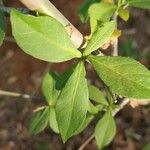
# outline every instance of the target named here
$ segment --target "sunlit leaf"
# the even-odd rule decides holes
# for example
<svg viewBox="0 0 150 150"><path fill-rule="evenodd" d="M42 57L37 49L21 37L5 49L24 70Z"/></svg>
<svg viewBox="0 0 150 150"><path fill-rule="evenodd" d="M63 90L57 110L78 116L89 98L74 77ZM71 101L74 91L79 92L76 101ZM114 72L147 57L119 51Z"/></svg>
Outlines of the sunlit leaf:
<svg viewBox="0 0 150 150"><path fill-rule="evenodd" d="M117 7L116 5L108 3L104 3L102 2L100 3L96 3L92 5L91 6L88 11L90 17L91 31L92 33L97 30L98 26L105 22L108 22L112 16L115 11L116 11Z"/></svg>
<svg viewBox="0 0 150 150"><path fill-rule="evenodd" d="M61 62L69 60L73 58L79 58L82 56L81 55L80 51L76 50L76 49L72 43L68 34L62 24L61 25L58 21L51 17L45 16L36 17L29 15L25 15L13 9L11 12L11 17L12 29L13 35L17 43L23 50L23 51L32 56L39 59L50 62Z"/></svg>
<svg viewBox="0 0 150 150"><path fill-rule="evenodd" d="M112 22L108 22L104 24L95 31L97 32L94 32L85 49L83 53L84 56L86 56L90 54L92 52L96 50L102 46L104 44L109 41L110 38L112 34L115 29L115 25L116 25L114 21L110 21Z"/></svg>
<svg viewBox="0 0 150 150"><path fill-rule="evenodd" d="M89 59L94 67L94 68L99 76L105 83L105 84L113 90L116 94L131 98L144 99L149 99L150 97L150 72L148 69L138 62L130 58L126 57L119 57L106 56L102 57L94 56L90 56Z"/></svg>
<svg viewBox="0 0 150 150"><path fill-rule="evenodd" d="M150 9L150 0L126 0L126 1L130 6L137 7L141 8Z"/></svg>
<svg viewBox="0 0 150 150"><path fill-rule="evenodd" d="M59 98L56 105L56 116L60 133L64 142L74 134L78 129L86 118L87 111L88 107L88 100L89 102L88 95L88 91L87 82L85 78L85 70L83 62L80 62L76 67L73 73L68 80L65 86L62 90L60 94Z"/></svg>

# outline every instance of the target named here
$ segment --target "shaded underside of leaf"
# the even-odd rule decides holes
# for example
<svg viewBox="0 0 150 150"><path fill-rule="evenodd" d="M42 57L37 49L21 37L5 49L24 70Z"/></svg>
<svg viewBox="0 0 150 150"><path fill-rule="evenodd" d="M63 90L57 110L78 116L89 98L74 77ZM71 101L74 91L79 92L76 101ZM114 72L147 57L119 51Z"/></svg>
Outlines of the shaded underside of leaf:
<svg viewBox="0 0 150 150"><path fill-rule="evenodd" d="M0 8L0 47L2 44L5 36L6 28L6 19L4 14L2 10Z"/></svg>
<svg viewBox="0 0 150 150"><path fill-rule="evenodd" d="M56 89L60 91L65 87L65 85L70 77L74 71L76 65L72 65L71 67L67 68L68 69L64 71L66 72L64 72L61 74L60 74L56 83Z"/></svg>
<svg viewBox="0 0 150 150"><path fill-rule="evenodd" d="M30 126L30 130L32 134L38 134L39 133L46 128L47 125L49 120L49 107L47 107L43 109L37 112L36 111L31 121Z"/></svg>

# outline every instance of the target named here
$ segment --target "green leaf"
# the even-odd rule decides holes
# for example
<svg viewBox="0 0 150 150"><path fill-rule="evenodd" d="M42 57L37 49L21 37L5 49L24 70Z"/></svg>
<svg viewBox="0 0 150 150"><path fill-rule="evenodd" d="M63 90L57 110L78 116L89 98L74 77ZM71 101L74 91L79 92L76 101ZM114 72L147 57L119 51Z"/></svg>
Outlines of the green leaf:
<svg viewBox="0 0 150 150"><path fill-rule="evenodd" d="M108 105L108 103L103 94L97 87L92 85L88 85L89 93L89 98L94 101L101 104L106 105Z"/></svg>
<svg viewBox="0 0 150 150"><path fill-rule="evenodd" d="M45 16L36 17L29 15L25 15L13 9L11 12L11 17L12 29L13 35L17 43L23 50L23 51L32 56L39 59L50 62L61 62L69 60L73 58L79 58L82 56L81 55L80 51L76 50L76 49L73 45L68 34L64 28L63 25L58 22L58 21L51 17Z"/></svg>
<svg viewBox="0 0 150 150"><path fill-rule="evenodd" d="M55 110L52 106L50 109L49 122L50 127L55 133L59 133L58 124L56 120L56 115Z"/></svg>
<svg viewBox="0 0 150 150"><path fill-rule="evenodd" d="M91 122L94 118L94 115L88 114L87 113L86 119L84 121L75 133L74 135L76 135L82 132Z"/></svg>
<svg viewBox="0 0 150 150"><path fill-rule="evenodd" d="M62 90L60 94L59 98L56 105L56 116L60 133L64 142L69 138L76 132L83 122L85 120L89 102L88 97L88 91L87 82L85 78L85 74L86 74L83 62L80 62L76 67L73 73L68 80L65 86Z"/></svg>
<svg viewBox="0 0 150 150"><path fill-rule="evenodd" d="M37 112L36 111L31 121L30 128L30 130L32 134L37 134L44 130L48 124L49 118L49 107L47 107L43 109Z"/></svg>
<svg viewBox="0 0 150 150"><path fill-rule="evenodd" d="M121 18L125 21L128 21L129 17L130 17L129 10L121 8L118 10L118 14L120 17Z"/></svg>
<svg viewBox="0 0 150 150"><path fill-rule="evenodd" d="M44 77L42 84L42 91L45 97L47 102L48 102L49 105L55 105L59 92L56 88L56 83L58 79L58 75L57 74L53 72L48 72L50 73L47 73Z"/></svg>
<svg viewBox="0 0 150 150"><path fill-rule="evenodd" d="M92 32L96 31L96 30L100 21L100 23L108 22L112 16L115 11L116 11L117 7L116 5L108 3L104 3L102 2L100 3L96 3L92 5L91 6L88 11L90 17L91 31Z"/></svg>
<svg viewBox="0 0 150 150"><path fill-rule="evenodd" d="M100 119L96 126L94 134L95 134L96 142L98 146L99 149L102 150L104 146L108 145L112 140L114 137L116 133L116 125L113 117L111 111L107 111L109 112L106 112L104 116L103 115L102 119Z"/></svg>
<svg viewBox="0 0 150 150"><path fill-rule="evenodd" d="M87 45L87 46L84 51L83 54L85 56L89 55L90 53L96 50L102 46L104 44L109 41L110 38L115 28L115 24L116 25L114 21L109 22L105 23L104 23L102 27L100 27L95 31L97 32L94 32L90 40Z"/></svg>
<svg viewBox="0 0 150 150"><path fill-rule="evenodd" d="M88 15L88 9L92 4L101 1L99 0L84 0L82 4L81 4L79 8L78 13L82 22L84 23L88 21L89 16Z"/></svg>
<svg viewBox="0 0 150 150"><path fill-rule="evenodd" d="M96 114L100 111L99 110L96 106L95 107L93 103L89 101L88 113L89 112L91 114Z"/></svg>
<svg viewBox="0 0 150 150"><path fill-rule="evenodd" d="M91 62L99 76L105 83L105 84L113 90L116 94L131 98L142 99L149 99L150 97L150 72L148 69L138 62L130 58L124 57L114 57L108 56L104 57L92 56L89 58Z"/></svg>
<svg viewBox="0 0 150 150"><path fill-rule="evenodd" d="M4 14L2 10L0 8L0 47L2 44L5 36L6 28L6 19Z"/></svg>
<svg viewBox="0 0 150 150"><path fill-rule="evenodd" d="M64 72L60 75L59 75L58 79L56 83L56 89L60 91L65 87L65 85L70 77L74 71L75 67L75 65L73 65L70 67Z"/></svg>
<svg viewBox="0 0 150 150"><path fill-rule="evenodd" d="M126 0L127 3L131 6L141 8L150 9L150 0Z"/></svg>

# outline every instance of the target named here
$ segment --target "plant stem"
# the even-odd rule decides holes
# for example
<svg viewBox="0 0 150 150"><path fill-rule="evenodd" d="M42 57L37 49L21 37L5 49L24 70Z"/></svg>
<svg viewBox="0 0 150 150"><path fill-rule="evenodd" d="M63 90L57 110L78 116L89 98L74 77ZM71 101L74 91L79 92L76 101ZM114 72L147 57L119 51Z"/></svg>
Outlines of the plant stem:
<svg viewBox="0 0 150 150"><path fill-rule="evenodd" d="M76 48L78 48L82 45L83 41L83 35L69 22L55 6L48 0L36 0L36 2L32 0L18 0L20 1L28 8L31 10L36 11L40 13L42 13L52 17L59 21L65 28L69 35Z"/></svg>
<svg viewBox="0 0 150 150"><path fill-rule="evenodd" d="M113 48L113 52L112 55L114 56L118 56L118 38L117 38L113 40L112 44ZM113 17L113 19L116 23L116 30L118 26L117 24L118 18L117 20L118 14L118 12L116 11Z"/></svg>
<svg viewBox="0 0 150 150"><path fill-rule="evenodd" d="M129 103L129 99L124 99L120 105L120 107L115 109L113 112L113 116L114 116L122 109ZM113 48L113 52L112 55L114 56L118 56L118 38L116 38L112 43ZM82 150L93 140L94 136L94 134L92 134L80 147L78 150ZM116 23L116 30L118 26L117 22L118 24L118 18L117 20L118 14L118 12L116 11L113 17L113 19Z"/></svg>
<svg viewBox="0 0 150 150"><path fill-rule="evenodd" d="M80 146L78 150L83 150L94 138L94 134L93 134Z"/></svg>
<svg viewBox="0 0 150 150"><path fill-rule="evenodd" d="M112 114L114 115L112 116L114 116L128 104L130 100L126 98L127 99L124 99L120 105L121 106L115 109L114 110ZM92 134L79 148L78 150L83 150L94 138L94 134Z"/></svg>
<svg viewBox="0 0 150 150"><path fill-rule="evenodd" d="M0 96L4 96L15 97L22 98L28 100L40 100L45 98L33 95L24 94L15 92L11 92L2 90L0 90Z"/></svg>
<svg viewBox="0 0 150 150"><path fill-rule="evenodd" d="M13 7L9 7L3 6L1 4L0 9L6 13L8 13L9 14L12 8ZM19 7L21 8L16 8L17 10L23 13L27 14L31 11L28 10L30 9L24 8Z"/></svg>

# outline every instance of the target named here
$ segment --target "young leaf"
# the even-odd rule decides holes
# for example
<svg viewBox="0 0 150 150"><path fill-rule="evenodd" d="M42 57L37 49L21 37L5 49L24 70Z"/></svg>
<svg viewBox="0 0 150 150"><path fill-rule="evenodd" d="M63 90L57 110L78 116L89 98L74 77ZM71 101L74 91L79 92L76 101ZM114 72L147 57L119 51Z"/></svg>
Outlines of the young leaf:
<svg viewBox="0 0 150 150"><path fill-rule="evenodd" d="M16 40L17 44L23 49L23 51L32 56L39 59L50 62L61 62L69 60L73 58L79 58L82 56L81 55L80 51L76 50L76 49L73 45L68 34L65 30L62 24L61 25L58 21L51 17L46 16L36 17L29 15L25 15L13 9L11 12L11 17L12 29L13 35Z"/></svg>
<svg viewBox="0 0 150 150"><path fill-rule="evenodd" d="M138 62L130 58L124 57L116 57L106 56L102 57L94 56L90 56L89 59L94 67L100 78L104 81L106 85L112 89L113 91L119 95L120 95L131 98L142 99L149 99L150 97L150 71L141 64Z"/></svg>
<svg viewBox="0 0 150 150"><path fill-rule="evenodd" d="M128 21L129 17L130 17L129 10L121 8L118 10L118 13L120 17L121 18L125 21Z"/></svg>
<svg viewBox="0 0 150 150"><path fill-rule="evenodd" d="M106 112L102 118L103 119L100 119L96 126L94 134L95 134L96 142L98 146L99 149L102 150L102 148L110 143L114 137L116 133L116 125L113 117L111 111L107 111L109 112Z"/></svg>
<svg viewBox="0 0 150 150"><path fill-rule="evenodd" d="M49 119L49 123L50 127L55 133L59 133L58 124L56 120L56 115L55 110L52 106L50 109Z"/></svg>
<svg viewBox="0 0 150 150"><path fill-rule="evenodd" d="M92 4L100 1L101 0L84 0L80 7L79 8L78 13L82 22L84 23L88 21L88 16L89 18L88 13L88 9Z"/></svg>
<svg viewBox="0 0 150 150"><path fill-rule="evenodd" d="M56 83L58 79L58 75L57 74L53 72L48 72L50 73L47 73L44 77L42 84L42 91L45 97L47 102L48 102L49 105L55 105L57 97L58 97L59 92L56 88Z"/></svg>
<svg viewBox="0 0 150 150"><path fill-rule="evenodd" d="M74 134L81 125L83 122L85 120L89 102L88 97L88 93L87 82L85 78L85 70L83 62L80 62L76 67L73 73L68 80L65 86L62 90L59 96L56 106L56 116L60 133L64 142Z"/></svg>
<svg viewBox="0 0 150 150"><path fill-rule="evenodd" d="M89 93L89 98L94 101L101 104L106 105L108 105L108 103L103 94L98 88L92 85L88 85Z"/></svg>
<svg viewBox="0 0 150 150"><path fill-rule="evenodd" d="M88 11L90 17L91 31L93 34L94 30L95 32L98 26L98 22L105 23L103 22L108 22L112 16L115 11L116 11L117 7L116 5L108 3L104 3L103 2L99 3L96 3L92 5L91 6Z"/></svg>
<svg viewBox="0 0 150 150"><path fill-rule="evenodd" d="M4 14L2 10L0 8L0 47L2 44L5 36L6 28L6 19Z"/></svg>
<svg viewBox="0 0 150 150"><path fill-rule="evenodd" d="M114 40L120 37L122 33L122 31L117 29L115 29L111 37L111 40Z"/></svg>
<svg viewBox="0 0 150 150"><path fill-rule="evenodd" d="M49 107L47 107L43 109L37 112L36 111L31 121L30 128L31 133L36 134L40 133L41 131L45 129L48 124L49 118Z"/></svg>
<svg viewBox="0 0 150 150"><path fill-rule="evenodd" d="M90 40L87 45L87 46L84 51L83 54L85 56L89 55L90 53L96 50L104 44L109 40L115 28L115 22L113 21L105 23L104 23L102 27L100 27L95 31L97 32L94 32Z"/></svg>
<svg viewBox="0 0 150 150"><path fill-rule="evenodd" d="M127 3L131 6L141 8L150 9L150 0L126 0Z"/></svg>

